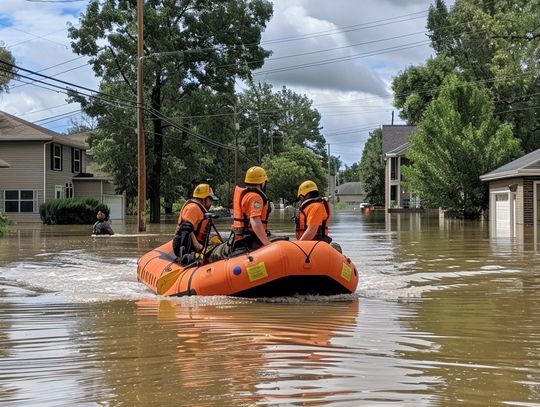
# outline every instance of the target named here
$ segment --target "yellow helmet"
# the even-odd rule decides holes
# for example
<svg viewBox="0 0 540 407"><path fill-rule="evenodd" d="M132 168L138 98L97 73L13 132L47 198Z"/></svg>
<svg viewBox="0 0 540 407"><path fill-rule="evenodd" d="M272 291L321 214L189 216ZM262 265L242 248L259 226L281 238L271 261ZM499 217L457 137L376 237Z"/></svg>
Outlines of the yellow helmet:
<svg viewBox="0 0 540 407"><path fill-rule="evenodd" d="M305 181L299 186L297 195L298 197L303 195L304 196L310 192L314 191L318 191L318 188L314 181L308 180L306 181Z"/></svg>
<svg viewBox="0 0 540 407"><path fill-rule="evenodd" d="M245 183L252 184L261 184L268 180L268 178L266 172L263 168L257 166L253 166L247 170L245 177Z"/></svg>
<svg viewBox="0 0 540 407"><path fill-rule="evenodd" d="M193 192L193 198L199 198L203 199L208 197L212 199L213 201L217 201L218 199L214 194L212 188L207 184L200 184L195 187L195 188Z"/></svg>

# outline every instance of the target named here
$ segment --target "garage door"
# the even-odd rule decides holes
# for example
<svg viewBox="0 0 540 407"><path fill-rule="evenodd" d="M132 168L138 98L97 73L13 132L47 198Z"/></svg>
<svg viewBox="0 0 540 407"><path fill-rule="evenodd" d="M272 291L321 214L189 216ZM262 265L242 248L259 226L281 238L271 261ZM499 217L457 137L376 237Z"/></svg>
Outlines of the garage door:
<svg viewBox="0 0 540 407"><path fill-rule="evenodd" d="M495 193L495 215L497 235L510 235L511 231L510 218L510 202L508 193Z"/></svg>
<svg viewBox="0 0 540 407"><path fill-rule="evenodd" d="M103 201L110 209L110 218L115 220L124 219L124 195L103 195Z"/></svg>

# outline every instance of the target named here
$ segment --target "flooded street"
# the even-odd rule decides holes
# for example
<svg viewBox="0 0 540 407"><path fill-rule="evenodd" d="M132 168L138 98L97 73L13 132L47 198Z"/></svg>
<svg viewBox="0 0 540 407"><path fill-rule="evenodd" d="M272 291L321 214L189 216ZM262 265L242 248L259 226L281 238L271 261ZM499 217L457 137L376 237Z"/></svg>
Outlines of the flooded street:
<svg viewBox="0 0 540 407"><path fill-rule="evenodd" d="M191 406L314 405L357 406L540 406L540 268L538 247L506 239L489 238L488 223L442 220L417 214L394 214L385 218L384 213L343 212L335 216L330 233L359 268L360 282L357 293L351 296L284 298L257 301L222 297L187 297L171 299L156 296L135 279L137 258L170 238L176 221L148 226L147 235L136 235L136 223L112 224L118 235L91 239L88 226L12 225L9 238L0 239L0 403L12 406L174 405ZM294 232L287 216L271 218L271 229L281 234Z"/></svg>

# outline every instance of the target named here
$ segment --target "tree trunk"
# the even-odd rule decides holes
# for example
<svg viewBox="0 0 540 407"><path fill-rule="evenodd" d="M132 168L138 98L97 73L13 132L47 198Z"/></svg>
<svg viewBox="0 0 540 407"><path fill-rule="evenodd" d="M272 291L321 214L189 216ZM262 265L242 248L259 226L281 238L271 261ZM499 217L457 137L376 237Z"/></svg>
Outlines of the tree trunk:
<svg viewBox="0 0 540 407"><path fill-rule="evenodd" d="M156 83L152 91L152 98L151 103L153 111L149 115L152 119L154 135L154 143L153 147L154 153L154 162L150 174L149 190L150 202L150 223L160 223L160 210L161 212L160 195L161 177L163 154L163 125L162 120L153 112L160 112L161 108L161 85L160 72L157 75Z"/></svg>

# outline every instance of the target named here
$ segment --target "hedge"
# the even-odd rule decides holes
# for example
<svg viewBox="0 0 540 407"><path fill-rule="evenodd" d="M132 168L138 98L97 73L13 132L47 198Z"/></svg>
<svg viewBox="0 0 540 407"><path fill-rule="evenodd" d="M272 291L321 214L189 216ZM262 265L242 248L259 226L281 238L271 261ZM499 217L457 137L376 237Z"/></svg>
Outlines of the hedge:
<svg viewBox="0 0 540 407"><path fill-rule="evenodd" d="M0 236L2 236L7 235L8 231L8 220L4 213L1 210L0 212Z"/></svg>
<svg viewBox="0 0 540 407"><path fill-rule="evenodd" d="M102 211L108 220L110 211L107 205L100 203L95 199L91 198L71 198L67 199L62 199L50 200L41 204L39 209L41 221L46 224L92 224L96 222L96 215L98 211Z"/></svg>

